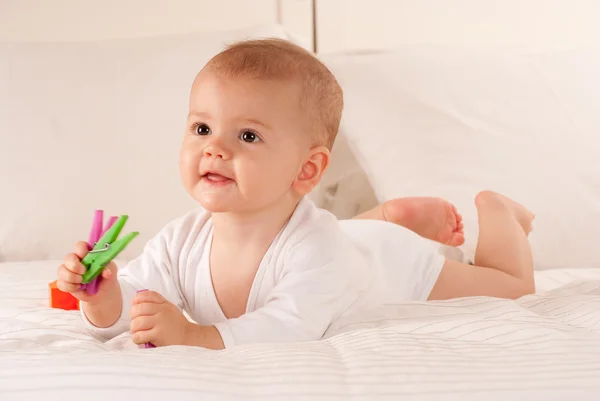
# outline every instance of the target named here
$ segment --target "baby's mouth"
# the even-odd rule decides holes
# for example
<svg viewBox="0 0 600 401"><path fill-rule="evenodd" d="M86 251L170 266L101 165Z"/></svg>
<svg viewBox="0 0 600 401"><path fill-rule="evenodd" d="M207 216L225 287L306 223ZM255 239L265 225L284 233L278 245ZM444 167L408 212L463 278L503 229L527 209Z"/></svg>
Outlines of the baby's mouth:
<svg viewBox="0 0 600 401"><path fill-rule="evenodd" d="M201 176L201 180L214 184L225 184L233 182L234 181L230 178L217 173L214 173L210 172L212 173L207 173Z"/></svg>
<svg viewBox="0 0 600 401"><path fill-rule="evenodd" d="M226 177L219 174L213 173L209 173L204 176L207 180L215 182L221 182L230 181L230 179Z"/></svg>

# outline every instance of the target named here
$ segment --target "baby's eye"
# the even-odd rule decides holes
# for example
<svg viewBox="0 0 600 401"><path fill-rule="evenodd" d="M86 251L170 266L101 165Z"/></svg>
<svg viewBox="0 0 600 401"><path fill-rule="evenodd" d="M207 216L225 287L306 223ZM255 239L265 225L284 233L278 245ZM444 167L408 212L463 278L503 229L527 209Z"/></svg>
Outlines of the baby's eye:
<svg viewBox="0 0 600 401"><path fill-rule="evenodd" d="M243 141L248 143L252 143L260 141L260 139L258 136L258 135L251 131L244 131L240 136Z"/></svg>
<svg viewBox="0 0 600 401"><path fill-rule="evenodd" d="M195 133L198 135L204 136L205 135L209 135L211 132L210 128L205 124L198 124L195 129Z"/></svg>

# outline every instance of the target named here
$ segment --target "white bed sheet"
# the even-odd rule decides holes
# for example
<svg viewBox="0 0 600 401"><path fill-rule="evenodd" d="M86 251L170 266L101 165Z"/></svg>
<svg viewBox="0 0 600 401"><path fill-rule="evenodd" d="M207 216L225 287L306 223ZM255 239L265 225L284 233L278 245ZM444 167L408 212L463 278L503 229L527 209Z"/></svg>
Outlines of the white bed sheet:
<svg viewBox="0 0 600 401"><path fill-rule="evenodd" d="M391 399L398 400L503 400L509 398L535 400L598 400L600 392L600 269L563 269L539 272L537 276L539 294L512 301L487 298L470 298L441 302L392 305L338 322L331 327L325 340L310 343L248 346L218 352L181 347L139 349L132 344L128 333L104 343L91 336L85 328L77 312L47 308L47 284L54 278L57 262L43 261L0 264L0 400L55 400L84 395L86 400L105 399L120 401L133 397L146 400L231 399L290 400L294 399L357 400Z"/></svg>

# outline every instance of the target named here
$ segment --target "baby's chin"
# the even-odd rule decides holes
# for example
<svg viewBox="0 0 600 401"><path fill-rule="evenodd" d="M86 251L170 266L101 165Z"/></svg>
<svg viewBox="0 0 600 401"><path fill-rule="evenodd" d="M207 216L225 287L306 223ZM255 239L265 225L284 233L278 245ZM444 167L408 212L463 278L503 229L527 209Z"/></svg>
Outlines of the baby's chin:
<svg viewBox="0 0 600 401"><path fill-rule="evenodd" d="M229 213L236 212L236 210L232 208L223 207L223 205L220 205L216 206L212 204L208 204L200 202L200 206L205 210L211 213Z"/></svg>
<svg viewBox="0 0 600 401"><path fill-rule="evenodd" d="M214 213L232 213L241 212L240 207L235 200L225 196L219 196L219 194L201 193L191 193L192 197L199 203L202 208L209 212Z"/></svg>
<svg viewBox="0 0 600 401"><path fill-rule="evenodd" d="M236 208L227 204L230 202L224 202L217 199L212 199L209 197L201 196L203 197L193 197L200 205L204 209L212 213L219 213L234 212Z"/></svg>
<svg viewBox="0 0 600 401"><path fill-rule="evenodd" d="M204 183L200 182L186 188L189 195L204 209L212 213L216 213L235 212L238 207L238 202L236 194L230 186L222 188L212 188Z"/></svg>

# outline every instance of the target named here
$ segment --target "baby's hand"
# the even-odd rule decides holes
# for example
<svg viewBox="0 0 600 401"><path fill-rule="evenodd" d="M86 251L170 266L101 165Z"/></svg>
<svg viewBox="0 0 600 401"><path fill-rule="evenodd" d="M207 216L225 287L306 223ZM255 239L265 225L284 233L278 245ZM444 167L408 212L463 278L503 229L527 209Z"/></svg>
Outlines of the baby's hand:
<svg viewBox="0 0 600 401"><path fill-rule="evenodd" d="M134 343L138 344L151 343L156 346L179 345L184 345L192 324L183 314L176 305L169 302L157 292L151 291L142 291L137 294L132 303L132 307L130 312L131 324L130 329L133 335L132 339Z"/></svg>
<svg viewBox="0 0 600 401"><path fill-rule="evenodd" d="M111 261L102 272L102 280L99 285L98 292L94 295L89 295L86 290L81 290L82 276L86 271L85 266L80 262L88 252L87 242L78 242L75 246L75 252L65 256L63 263L58 269L58 273L57 288L64 292L68 292L81 301L92 304L96 304L101 303L107 293L113 292L118 286L117 278L117 266Z"/></svg>

